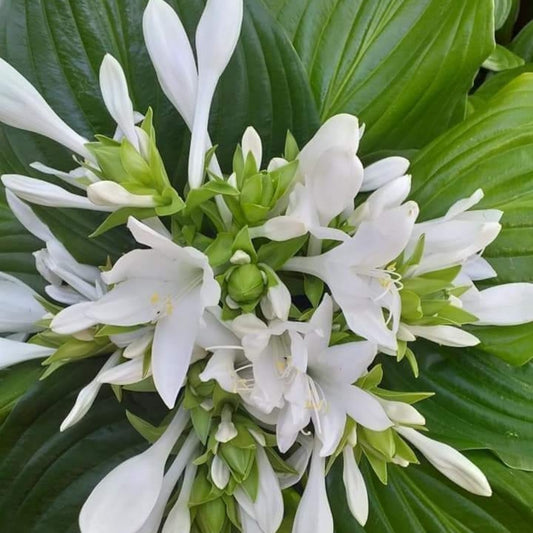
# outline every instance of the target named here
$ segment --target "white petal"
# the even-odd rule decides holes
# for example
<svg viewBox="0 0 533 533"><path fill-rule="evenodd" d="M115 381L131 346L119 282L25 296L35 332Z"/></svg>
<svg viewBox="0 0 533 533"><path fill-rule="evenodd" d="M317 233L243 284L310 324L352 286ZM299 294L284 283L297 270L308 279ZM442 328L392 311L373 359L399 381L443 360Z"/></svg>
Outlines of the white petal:
<svg viewBox="0 0 533 533"><path fill-rule="evenodd" d="M241 29L243 14L243 0L208 0L196 31L196 45L199 77L189 161L189 181L191 188L198 188L202 183L204 174L205 150L208 143L208 122L213 97L220 77L226 68L232 56L238 41Z"/></svg>
<svg viewBox="0 0 533 533"><path fill-rule="evenodd" d="M136 132L133 105L130 98L127 81L123 70L119 62L111 54L106 54L101 65L100 72L100 86L104 102L110 114L118 125L129 142L138 150L139 148L139 143Z"/></svg>
<svg viewBox="0 0 533 533"><path fill-rule="evenodd" d="M394 401L389 401L378 398L377 399L384 409L388 417L397 424L404 425L415 425L424 426L426 422L424 417L413 407L407 403Z"/></svg>
<svg viewBox="0 0 533 533"><path fill-rule="evenodd" d="M346 114L340 114L330 118L323 124L315 135L302 150L298 157L300 173L305 177L311 174L324 153L331 149L342 149L352 154L356 154L359 146L359 123L357 118L352 115Z"/></svg>
<svg viewBox="0 0 533 533"><path fill-rule="evenodd" d="M76 133L54 112L34 87L20 74L4 60L0 58L0 121L10 126L29 131L48 137L61 144L85 158L92 160L92 156L85 147L87 140Z"/></svg>
<svg viewBox="0 0 533 533"><path fill-rule="evenodd" d="M478 292L478 298L465 304L464 309L475 316L480 320L474 325L492 325L501 326L525 324L533 321L533 284L525 283L512 283L497 286Z"/></svg>
<svg viewBox="0 0 533 533"><path fill-rule="evenodd" d="M114 367L120 359L120 351L117 351L111 356L94 379L79 392L74 406L62 423L59 431L64 431L68 428L71 427L81 420L88 412L96 399L102 385L97 379L106 371Z"/></svg>
<svg viewBox="0 0 533 533"><path fill-rule="evenodd" d="M143 22L143 29L145 42L161 86L165 94L175 107L191 130L193 125L198 77L196 65L191 46L183 26L176 12L164 0L150 0L144 13Z"/></svg>
<svg viewBox="0 0 533 533"><path fill-rule="evenodd" d="M133 194L119 184L111 181L100 181L89 186L87 190L87 197L93 204L101 206L120 207L131 207L150 208L158 206L152 195L145 195Z"/></svg>
<svg viewBox="0 0 533 533"><path fill-rule="evenodd" d="M5 187L21 199L34 204L50 207L56 207L73 208L98 211L110 211L110 208L98 206L94 204L86 197L70 193L60 187L44 181L20 175L2 175L2 181Z"/></svg>
<svg viewBox="0 0 533 533"><path fill-rule="evenodd" d="M293 486L301 480L306 470L313 451L313 440L311 436L299 435L298 442L300 445L296 451L290 455L286 461L298 474L285 474L281 473L277 475L280 480L280 485L283 490Z"/></svg>
<svg viewBox="0 0 533 533"><path fill-rule="evenodd" d="M306 224L297 218L290 216L278 216L267 221L263 226L250 228L250 234L251 238L264 237L274 241L285 241L304 235L308 232L308 228Z"/></svg>
<svg viewBox="0 0 533 533"><path fill-rule="evenodd" d="M334 528L333 519L326 490L325 477L325 459L319 455L318 445L316 445L311 461L311 466L308 480L295 517L292 533L307 533L316 531L322 533L334 533Z"/></svg>
<svg viewBox="0 0 533 533"><path fill-rule="evenodd" d="M262 304L262 309L264 305L264 301L268 302L267 310L271 311L269 319L273 319L276 318L283 321L288 320L290 309L292 302L291 295L288 289L273 270L271 274L277 278L277 285L269 288L266 295L263 299Z"/></svg>
<svg viewBox="0 0 533 533"><path fill-rule="evenodd" d="M408 328L411 333L418 337L424 338L441 345L455 347L467 347L479 345L479 339L473 335L456 327L443 325L439 326L413 326L409 325Z"/></svg>
<svg viewBox="0 0 533 533"><path fill-rule="evenodd" d="M474 494L482 496L491 496L492 491L486 478L479 468L456 450L450 446L433 440L412 429L411 428L396 428L397 432L419 449L431 464L452 481L466 490Z"/></svg>
<svg viewBox="0 0 533 533"><path fill-rule="evenodd" d="M235 492L235 496L240 505L243 506L250 516L256 520L259 526L264 533L276 533L280 527L284 514L284 506L282 494L278 479L264 450L258 446L256 453L256 460L259 471L259 483L257 499L253 503L245 491L239 487Z"/></svg>
<svg viewBox="0 0 533 533"><path fill-rule="evenodd" d="M32 234L43 241L55 240L54 236L46 224L45 224L38 218L30 207L16 196L13 192L6 188L6 199L11 210L21 224Z"/></svg>
<svg viewBox="0 0 533 533"><path fill-rule="evenodd" d="M189 502L196 474L198 468L192 463L187 466L179 497L175 504L168 515L163 528L162 533L176 533L177 530L181 533L190 533L191 519L189 507Z"/></svg>
<svg viewBox="0 0 533 533"><path fill-rule="evenodd" d="M221 490L224 490L229 482L231 473L228 467L224 461L216 454L213 459L210 471L212 480L216 487Z"/></svg>
<svg viewBox="0 0 533 533"><path fill-rule="evenodd" d="M93 172L86 168L82 167L75 168L73 171L66 172L47 166L39 162L30 163L30 167L31 167L40 172L47 175L51 175L61 179L72 186L85 190L88 183L94 183L99 181L99 179Z"/></svg>
<svg viewBox="0 0 533 533"><path fill-rule="evenodd" d="M402 157L389 157L376 162L364 169L364 181L361 190L365 192L377 189L387 184L393 180L402 176L405 175L411 163L406 159Z"/></svg>
<svg viewBox="0 0 533 533"><path fill-rule="evenodd" d="M262 161L262 142L260 136L254 128L250 126L246 129L244 134L242 138L242 150L245 161L249 153L251 153L255 160L257 169L260 170Z"/></svg>
<svg viewBox="0 0 533 533"><path fill-rule="evenodd" d="M87 312L95 304L92 302L84 302L82 303L70 306L64 309L55 316L50 326L51 330L61 335L70 335L86 329L96 325L98 321L87 316Z"/></svg>
<svg viewBox="0 0 533 533"><path fill-rule="evenodd" d="M97 381L101 384L106 383L117 385L129 385L137 383L143 380L146 376L144 370L144 363L143 358L137 358L118 365L103 372L97 377Z"/></svg>
<svg viewBox="0 0 533 533"><path fill-rule="evenodd" d="M479 281L497 277L497 273L487 260L486 260L479 255L475 255L468 259L463 265L461 273L466 275L473 281Z"/></svg>
<svg viewBox="0 0 533 533"><path fill-rule="evenodd" d="M2 298L2 304L0 307L0 333L13 333L22 332L29 333L39 330L35 327L35 323L45 316L46 311L36 299L37 295L32 289L19 280L9 275L0 272L0 294Z"/></svg>
<svg viewBox="0 0 533 533"><path fill-rule="evenodd" d="M191 464L191 460L196 452L199 441L194 432L191 432L181 447L171 466L165 474L160 494L154 507L143 527L135 533L157 533L160 529L160 525L164 515L166 506L177 483L183 472L187 469L178 500L176 503L176 511L184 521L180 529L180 533L186 533L190 528L190 516L187 506L184 510L183 501L187 497L187 504L190 496L196 470L195 465Z"/></svg>
<svg viewBox="0 0 533 533"><path fill-rule="evenodd" d="M213 355L210 357L204 370L199 376L202 381L207 382L214 379L225 391L232 393L237 392L237 385L240 379L235 369L235 362L236 354L235 350L229 350L222 349L218 350L214 350Z"/></svg>
<svg viewBox="0 0 533 533"><path fill-rule="evenodd" d="M160 396L169 408L173 408L178 394L182 386L190 363L194 344L200 320L203 313L203 307L197 290L193 290L174 303L172 313L158 321L155 332L152 350L152 362L154 382Z"/></svg>
<svg viewBox="0 0 533 533"><path fill-rule="evenodd" d="M343 479L345 487L348 506L355 519L363 526L367 523L369 507L368 495L364 479L355 460L354 451L350 446L344 448L343 453L344 466L343 471Z"/></svg>
<svg viewBox="0 0 533 533"><path fill-rule="evenodd" d="M148 331L137 338L136 338L126 347L124 351L123 356L128 359L132 359L139 358L145 355L146 352L153 340L153 331Z"/></svg>
<svg viewBox="0 0 533 533"><path fill-rule="evenodd" d="M0 337L0 369L2 369L23 362L36 359L45 358L51 355L55 352L55 349L45 347L34 344L25 343L3 338Z"/></svg>
<svg viewBox="0 0 533 533"><path fill-rule="evenodd" d="M305 185L310 188L315 206L322 226L328 226L331 220L348 208L353 208L355 198L360 188L363 178L363 166L352 150L333 148L323 153L313 170L305 177Z"/></svg>
<svg viewBox="0 0 533 533"><path fill-rule="evenodd" d="M450 208L445 216L445 219L450 219L454 218L463 213L469 210L480 202L483 198L484 194L482 189L477 189L470 197L460 200L453 204Z"/></svg>
<svg viewBox="0 0 533 533"><path fill-rule="evenodd" d="M163 485L165 464L172 449L188 422L188 414L181 408L172 422L163 435L156 443L143 453L133 457L122 463L108 474L95 488L85 503L80 514L79 522L81 533L136 533L145 523L157 502Z"/></svg>

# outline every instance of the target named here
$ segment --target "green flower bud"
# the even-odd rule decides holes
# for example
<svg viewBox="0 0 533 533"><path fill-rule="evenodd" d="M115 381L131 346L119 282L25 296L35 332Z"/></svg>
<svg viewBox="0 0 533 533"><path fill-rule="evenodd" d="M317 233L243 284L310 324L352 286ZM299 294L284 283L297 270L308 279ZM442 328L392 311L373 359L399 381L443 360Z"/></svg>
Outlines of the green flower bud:
<svg viewBox="0 0 533 533"><path fill-rule="evenodd" d="M205 504L198 508L195 522L202 533L219 533L224 532L227 521L226 507L222 499L218 498Z"/></svg>
<svg viewBox="0 0 533 533"><path fill-rule="evenodd" d="M238 304L246 304L251 303L259 299L266 289L265 279L266 277L260 269L255 264L246 264L240 266L233 271L229 277L227 285L228 293L231 299Z"/></svg>

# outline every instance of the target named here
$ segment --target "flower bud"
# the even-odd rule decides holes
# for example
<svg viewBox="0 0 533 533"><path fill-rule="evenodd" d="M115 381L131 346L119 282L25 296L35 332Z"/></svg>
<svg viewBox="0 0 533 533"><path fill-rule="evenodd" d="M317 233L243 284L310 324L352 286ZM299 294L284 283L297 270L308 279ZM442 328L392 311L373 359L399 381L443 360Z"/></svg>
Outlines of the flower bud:
<svg viewBox="0 0 533 533"><path fill-rule="evenodd" d="M265 276L257 266L252 264L248 264L240 266L233 271L229 277L227 286L229 295L232 300L239 304L246 304L251 303L259 299L265 291Z"/></svg>

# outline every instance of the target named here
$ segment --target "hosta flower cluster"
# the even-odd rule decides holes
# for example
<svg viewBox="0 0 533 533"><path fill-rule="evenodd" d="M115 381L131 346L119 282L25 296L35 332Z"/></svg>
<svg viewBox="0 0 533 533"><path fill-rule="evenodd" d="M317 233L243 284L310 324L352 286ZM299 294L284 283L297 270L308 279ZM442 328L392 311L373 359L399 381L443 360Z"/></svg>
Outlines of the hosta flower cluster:
<svg viewBox="0 0 533 533"><path fill-rule="evenodd" d="M115 58L106 55L100 70L102 97L118 128L113 138L98 135L91 142L72 131L20 74L0 59L0 120L9 125L45 135L74 151L77 168L65 172L34 162L33 169L64 181L63 185L19 175L3 175L9 206L22 224L45 244L35 255L37 269L48 284L45 299L17 280L3 274L0 283L4 304L0 312L0 366L41 358L47 376L58 368L89 357L101 357L102 369L89 379L60 430L65 430L85 416L104 384L112 385L119 399L125 390L158 394L170 412L158 428L130 414L130 422L152 442L147 451L124 462L106 476L94 490L80 513L81 533L148 533L160 531L276 533L284 521L294 533L334 532L324 478L334 462L342 460L347 501L352 514L363 525L368 517L368 497L359 464L365 460L384 483L389 462L405 467L417 461L417 452L462 488L487 497L492 492L482 472L454 449L425 436L425 419L413 405L432 394L388 390L382 386L383 368L375 361L378 354L412 366L414 380L419 370L412 342L419 338L454 347L476 346L475 326L520 324L533 320L533 287L527 284L500 285L480 291L475 283L497 275L480 254L498 236L502 212L477 208L482 190L450 207L442 218L420 222L418 204L408 200L411 183L406 158L389 156L364 168L356 153L364 129L353 115L332 116L304 147L288 133L284 153L269 161L264 158L261 138L250 126L235 150L232 169L221 169L207 128L213 94L239 39L243 11L242 0L209 0L197 29L194 53L177 14L162 0L150 0L144 16L144 37L163 90L192 131L186 191L175 190L159 154L151 110L134 110L123 70ZM101 211L107 214L94 236L125 224L138 246L113 262L97 266L80 264L33 211L32 205ZM284 510L284 494L300 495L295 514Z"/></svg>

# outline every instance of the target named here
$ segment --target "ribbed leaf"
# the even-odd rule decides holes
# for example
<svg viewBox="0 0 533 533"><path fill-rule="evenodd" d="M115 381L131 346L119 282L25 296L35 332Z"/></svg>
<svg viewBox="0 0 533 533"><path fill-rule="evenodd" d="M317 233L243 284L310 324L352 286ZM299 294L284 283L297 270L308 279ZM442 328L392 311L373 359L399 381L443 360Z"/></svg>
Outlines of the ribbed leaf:
<svg viewBox="0 0 533 533"><path fill-rule="evenodd" d="M474 350L443 348L433 344L419 342L415 348L420 367L420 378L414 381L409 365L397 364L391 360L384 360L387 385L397 390L420 390L436 392L435 396L416 405L426 417L428 426L433 435L461 449L488 449L493 451L510 467L533 471L533 406L531 399L533 392L533 364L518 368L514 368L489 355Z"/></svg>
<svg viewBox="0 0 533 533"><path fill-rule="evenodd" d="M90 361L69 366L56 372L49 378L33 387L30 391L16 406L0 431L0 527L0 531L15 533L78 533L77 517L82 504L92 489L104 475L120 462L143 449L146 445L126 420L124 411L117 403L110 390L104 391L87 417L77 425L63 433L58 432L60 424L73 405L78 389L92 379L97 371L99 362Z"/></svg>
<svg viewBox="0 0 533 533"><path fill-rule="evenodd" d="M6 0L0 7L0 54L31 81L66 122L83 135L90 137L96 132L111 135L115 129L104 108L98 85L98 69L104 54L109 51L119 59L126 71L135 108L142 112L153 106L160 148L168 170L177 186L182 187L186 180L186 158L189 135L183 122L159 89L154 71L143 43L141 16L148 0L48 0L28 1ZM236 53L219 86L212 116L211 129L214 142L220 145L219 152L223 165L228 168L234 148L248 125L253 125L263 136L267 156L282 153L287 128L303 143L313 132L318 120L315 106L302 65L284 33L259 0L247 0L242 37ZM101 216L88 213L59 212L44 208L39 214L59 230L60 236L76 257L85 262L99 263L103 255L117 256L129 245L125 231L94 243L80 242L100 224ZM28 166L34 159L65 169L74 167L66 152L33 135L0 127L0 174L14 171L30 173ZM204 5L203 0L176 0L170 3L180 12L191 38Z"/></svg>
<svg viewBox="0 0 533 533"><path fill-rule="evenodd" d="M264 0L289 34L307 70L322 119L340 112L349 112L360 116L368 127L361 147L366 153L378 150L418 148L464 118L466 97L478 68L493 50L493 0L470 0L464 3L453 0L388 0L371 2L362 0Z"/></svg>
<svg viewBox="0 0 533 533"><path fill-rule="evenodd" d="M467 455L486 473L494 492L490 499L469 494L447 480L430 465L424 462L421 466L411 466L405 469L395 466L389 468L389 484L384 488L367 465L362 464L370 498L370 515L366 528L361 528L352 517L347 507L342 479L342 465L337 463L329 477L329 494L335 520L336 533L520 533L529 531L533 514L533 474L509 470L496 459L486 452L474 452Z"/></svg>

